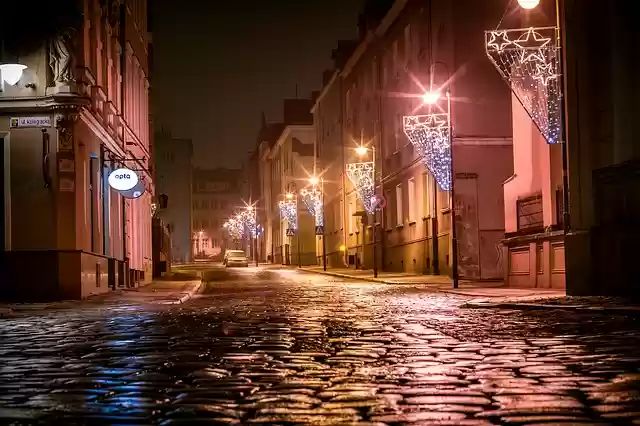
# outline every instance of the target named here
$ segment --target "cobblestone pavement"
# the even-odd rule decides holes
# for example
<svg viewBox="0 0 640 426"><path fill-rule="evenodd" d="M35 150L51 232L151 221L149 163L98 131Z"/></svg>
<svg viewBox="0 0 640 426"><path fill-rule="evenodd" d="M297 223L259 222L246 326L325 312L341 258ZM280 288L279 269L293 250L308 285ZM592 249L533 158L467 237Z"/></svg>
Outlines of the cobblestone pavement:
<svg viewBox="0 0 640 426"><path fill-rule="evenodd" d="M459 309L464 298L426 293L415 287L350 282L292 271L271 271L249 268L226 280L209 283L206 294L183 305L121 302L90 303L71 308L39 311L0 320L0 424L256 424L373 425L604 424L640 424L640 368L639 320L599 313Z"/></svg>

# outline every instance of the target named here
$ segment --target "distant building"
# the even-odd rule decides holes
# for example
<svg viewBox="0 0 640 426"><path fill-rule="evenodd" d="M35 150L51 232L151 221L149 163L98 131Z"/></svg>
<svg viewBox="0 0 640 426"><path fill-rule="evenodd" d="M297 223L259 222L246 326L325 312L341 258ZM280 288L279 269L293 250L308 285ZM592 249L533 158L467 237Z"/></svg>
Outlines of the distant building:
<svg viewBox="0 0 640 426"><path fill-rule="evenodd" d="M233 213L243 208L242 195L244 180L243 170L222 168L210 169L194 168L192 174L192 205L193 211L192 230L192 251L194 259L221 259L225 249L239 247L243 243L230 240L228 233L224 230L223 225Z"/></svg>
<svg viewBox="0 0 640 426"><path fill-rule="evenodd" d="M3 184L4 258L7 262L0 284L0 298L19 300L81 299L119 286L134 285L152 279L152 224L151 209L155 191L150 161L148 50L151 39L147 24L147 0L81 1L41 2L26 14L15 14L9 19L4 19L0 31L2 63L18 62L27 68L13 80L6 69L0 81L0 138L4 175ZM124 166L137 175L140 185L135 198L113 188L107 181L111 172Z"/></svg>
<svg viewBox="0 0 640 426"><path fill-rule="evenodd" d="M190 139L173 138L170 133L163 131L156 134L154 151L156 168L155 173L157 194L165 194L168 198L167 208L158 210L158 215L167 227L171 236L172 246L171 254L173 262L190 262L192 258L192 234L191 230L192 212L192 169L193 145Z"/></svg>
<svg viewBox="0 0 640 426"><path fill-rule="evenodd" d="M289 99L284 101L284 123L269 124L263 123L261 134L262 139L259 147L262 176L262 195L259 206L263 211L262 218L265 222L260 223L264 228L264 249L267 254L267 259L274 263L311 265L318 263L318 241L315 235L315 222L299 196L301 188L310 187L309 180L316 164L314 153L315 130L313 126L313 118L310 113L312 99ZM294 235L286 235L291 226L280 214L278 203L286 199L288 193L297 204L297 228Z"/></svg>

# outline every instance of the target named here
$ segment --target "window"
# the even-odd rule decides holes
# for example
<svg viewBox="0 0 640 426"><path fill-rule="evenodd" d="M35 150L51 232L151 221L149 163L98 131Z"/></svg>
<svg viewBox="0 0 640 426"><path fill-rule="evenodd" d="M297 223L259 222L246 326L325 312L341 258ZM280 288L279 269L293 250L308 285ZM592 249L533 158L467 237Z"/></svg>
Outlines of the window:
<svg viewBox="0 0 640 426"><path fill-rule="evenodd" d="M201 208L204 209L208 209L209 207L209 201L205 199L201 200Z"/></svg>
<svg viewBox="0 0 640 426"><path fill-rule="evenodd" d="M434 216L435 212L433 209L434 193L434 181L432 177L429 172L424 172L422 176L422 189L423 217Z"/></svg>
<svg viewBox="0 0 640 426"><path fill-rule="evenodd" d="M203 241L203 248L208 248L209 244L209 240L208 238L204 238Z"/></svg>
<svg viewBox="0 0 640 426"><path fill-rule="evenodd" d="M404 28L404 61L406 65L409 61L411 53L411 28L409 24Z"/></svg>
<svg viewBox="0 0 640 426"><path fill-rule="evenodd" d="M393 41L392 50L392 55L393 66L396 71L398 66L399 60L398 61L399 51L398 40Z"/></svg>
<svg viewBox="0 0 640 426"><path fill-rule="evenodd" d="M404 224L403 211L402 184L398 184L396 187L396 222L398 226L402 226Z"/></svg>
<svg viewBox="0 0 640 426"><path fill-rule="evenodd" d="M193 202L193 209L196 210L198 209L198 202L199 201L195 200Z"/></svg>
<svg viewBox="0 0 640 426"><path fill-rule="evenodd" d="M394 124L395 146L395 151L399 151L402 146L402 139L404 136L403 129L402 114L396 112L395 117Z"/></svg>
<svg viewBox="0 0 640 426"><path fill-rule="evenodd" d="M392 210L389 205L384 209L385 213L385 226L388 230L392 225ZM385 198L388 204L391 200L391 191L386 189L385 194Z"/></svg>
<svg viewBox="0 0 640 426"><path fill-rule="evenodd" d="M408 182L408 216L409 222L415 222L417 214L416 209L416 190L415 179L411 178Z"/></svg>
<svg viewBox="0 0 640 426"><path fill-rule="evenodd" d="M352 215L355 213L353 195L350 198L348 206L348 224L349 222L348 230L349 234L354 233L356 226L355 227L356 218Z"/></svg>
<svg viewBox="0 0 640 426"><path fill-rule="evenodd" d="M441 190L442 189L438 188L438 207L442 210L446 210L450 208L451 207L451 203L450 192Z"/></svg>

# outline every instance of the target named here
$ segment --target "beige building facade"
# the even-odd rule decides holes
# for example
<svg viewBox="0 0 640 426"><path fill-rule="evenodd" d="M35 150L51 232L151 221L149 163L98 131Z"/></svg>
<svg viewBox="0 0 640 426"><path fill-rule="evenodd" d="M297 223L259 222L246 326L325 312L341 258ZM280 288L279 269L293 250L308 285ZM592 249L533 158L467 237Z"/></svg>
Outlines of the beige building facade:
<svg viewBox="0 0 640 426"><path fill-rule="evenodd" d="M69 22L35 44L24 43L28 22L18 23L18 30L3 34L7 54L3 61L18 61L27 67L16 84L9 84L3 77L0 89L0 139L3 143L4 193L4 258L8 279L3 278L1 297L13 300L79 299L124 285L135 285L151 279L152 259L151 227L154 183L150 172L150 152L147 57L149 38L147 31L147 3L143 0L107 1L85 0L80 2L67 2L54 11ZM144 189L138 198L126 198L108 185L107 178L113 169L125 167L136 173Z"/></svg>
<svg viewBox="0 0 640 426"><path fill-rule="evenodd" d="M316 103L314 112L323 164L341 164L331 172L331 180L342 184L341 201L328 201L326 210L329 251L344 250L344 263L349 266L370 269L374 266L374 225L379 270L433 274L450 274L452 265L451 237L452 207L449 191L442 190L425 164L421 155L404 133L402 117L446 111L446 101L430 108L423 104L422 96L430 85L444 92L449 89L452 98L451 121L453 132L454 183L459 255L458 270L461 277L471 279L501 279L503 272L501 242L504 237L504 212L502 183L512 174L511 107L509 92L484 56L483 44L476 39L503 9L499 2L456 1L455 5L469 11L466 17L453 13L450 3L397 0L381 19L363 19L369 24L362 28L360 43L346 62L325 86ZM375 193L385 201L375 215L367 215L352 182L343 173L348 163L375 161ZM329 136L331 123L342 123L340 136ZM365 156L357 155L355 148L361 144L369 148ZM331 198L340 191L335 188L331 192Z"/></svg>

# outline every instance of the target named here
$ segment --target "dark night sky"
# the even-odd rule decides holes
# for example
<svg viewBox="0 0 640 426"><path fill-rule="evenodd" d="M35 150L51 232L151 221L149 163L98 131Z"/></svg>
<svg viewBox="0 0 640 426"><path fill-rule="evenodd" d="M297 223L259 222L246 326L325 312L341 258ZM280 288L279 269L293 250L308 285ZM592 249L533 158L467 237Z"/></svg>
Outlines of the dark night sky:
<svg viewBox="0 0 640 426"><path fill-rule="evenodd" d="M283 98L295 97L297 83L299 97L308 97L312 90L320 90L322 70L331 67L331 52L338 39L348 39L357 37L357 16L363 0L254 0L250 2L239 0L149 0L153 18L154 72L152 76L154 119L157 127L162 124L177 137L193 138L196 165L203 167L239 166L254 147L260 123L261 111L265 112L268 122L281 119Z"/></svg>

